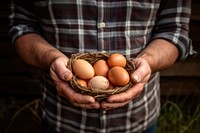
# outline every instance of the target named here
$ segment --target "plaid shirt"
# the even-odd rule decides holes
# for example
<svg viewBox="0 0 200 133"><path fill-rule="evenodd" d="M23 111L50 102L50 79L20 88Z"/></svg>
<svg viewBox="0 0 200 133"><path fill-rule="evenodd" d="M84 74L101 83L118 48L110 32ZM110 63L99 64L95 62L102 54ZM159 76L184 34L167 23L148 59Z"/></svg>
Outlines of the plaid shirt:
<svg viewBox="0 0 200 133"><path fill-rule="evenodd" d="M12 4L11 22L10 36L13 43L19 37L29 33L37 33L44 37L48 42L68 56L74 53L81 52L95 52L100 51L117 52L123 54L128 58L137 56L148 44L152 39L161 38L170 41L179 49L179 60L186 58L190 51L190 45L188 35L188 27L190 12L190 0L117 0L113 1L105 0L34 0L15 0ZM94 132L103 133L116 132L125 133L135 132L139 133L146 129L154 123L159 116L160 106L159 73L152 74L150 81L146 84L142 93L139 97L133 100L123 107L107 111L100 109L86 109L74 107L71 103L62 97L58 96L55 87L52 82L48 72L42 72L43 112L43 118L59 132L64 133L64 132L85 133Z"/></svg>

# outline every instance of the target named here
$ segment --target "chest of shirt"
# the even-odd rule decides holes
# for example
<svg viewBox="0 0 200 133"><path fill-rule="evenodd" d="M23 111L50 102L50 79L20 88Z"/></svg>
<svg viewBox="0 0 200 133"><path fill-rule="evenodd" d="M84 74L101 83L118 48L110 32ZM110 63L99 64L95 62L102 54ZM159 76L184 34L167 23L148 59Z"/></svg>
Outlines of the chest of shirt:
<svg viewBox="0 0 200 133"><path fill-rule="evenodd" d="M65 25L66 28L78 28L77 25L84 25L83 29L92 29L93 26L97 26L104 27L105 24L99 24L102 22L106 23L106 26L111 28L115 28L115 30L122 30L117 28L122 26L135 27L140 27L149 26L153 25L159 6L160 1L148 0L139 1L135 0L114 0L116 1L108 0L52 0L44 1L40 0L34 0L33 3L36 15L43 25L49 26L54 23L61 25Z"/></svg>
<svg viewBox="0 0 200 133"><path fill-rule="evenodd" d="M116 1L108 0L47 0L33 0L34 12L38 19L46 39L52 44L59 45L60 48L68 46L67 52L73 53L79 51L83 52L86 49L90 51L94 50L103 51L117 51L123 54L132 56L140 52L149 40L156 20L156 15L158 11L160 3L160 0L145 0L141 1L137 0L114 0ZM62 51L66 52L63 48ZM55 39L59 37L59 39Z"/></svg>

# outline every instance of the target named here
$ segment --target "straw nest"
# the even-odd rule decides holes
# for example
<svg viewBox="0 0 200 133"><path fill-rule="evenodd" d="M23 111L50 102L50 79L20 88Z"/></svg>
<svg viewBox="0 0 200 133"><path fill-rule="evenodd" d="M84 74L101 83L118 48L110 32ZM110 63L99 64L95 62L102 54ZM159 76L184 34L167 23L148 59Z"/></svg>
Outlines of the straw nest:
<svg viewBox="0 0 200 133"><path fill-rule="evenodd" d="M133 83L132 84L131 79L128 84L122 87L116 87L113 89L102 90L98 89L81 86L77 81L77 78L75 74L70 81L70 83L72 87L75 91L85 95L89 95L94 97L97 101L101 101L105 99L109 96L111 95L120 93L125 91L131 87ZM82 53L72 54L72 55L68 63L68 69L70 69L73 73L72 66L74 61L78 59L83 59L87 61L92 65L97 61L101 59L107 61L108 57L109 57L110 53L104 52L98 52L96 53ZM134 64L129 60L131 59L125 59L127 60L127 64L126 64L125 68L129 74L130 75L132 74L135 69L135 68Z"/></svg>

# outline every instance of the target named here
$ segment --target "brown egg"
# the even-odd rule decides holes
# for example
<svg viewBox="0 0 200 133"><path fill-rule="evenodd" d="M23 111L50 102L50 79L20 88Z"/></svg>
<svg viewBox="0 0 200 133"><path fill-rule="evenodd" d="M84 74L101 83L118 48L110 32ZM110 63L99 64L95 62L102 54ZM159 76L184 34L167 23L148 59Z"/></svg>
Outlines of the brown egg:
<svg viewBox="0 0 200 133"><path fill-rule="evenodd" d="M128 72L123 68L121 67L115 66L117 67L113 67L109 70L108 74L108 78L111 83L116 86L122 86L120 87L127 85L129 83L130 79Z"/></svg>
<svg viewBox="0 0 200 133"><path fill-rule="evenodd" d="M108 65L110 68L116 66L125 67L126 65L126 59L122 54L114 53L115 54L111 54L108 59L108 61L107 59Z"/></svg>
<svg viewBox="0 0 200 133"><path fill-rule="evenodd" d="M82 79L77 79L77 82L82 86L87 87L88 85L87 86L87 81L86 81Z"/></svg>
<svg viewBox="0 0 200 133"><path fill-rule="evenodd" d="M95 63L93 66L95 72L95 76L102 76L107 77L107 76L109 69L109 68L106 61L104 60L99 60L96 62Z"/></svg>
<svg viewBox="0 0 200 133"><path fill-rule="evenodd" d="M94 75L94 70L91 64L88 62L82 59L79 59L74 61L72 66L73 70L73 71L75 74L76 75L80 78L86 80L84 79L89 79L93 77Z"/></svg>

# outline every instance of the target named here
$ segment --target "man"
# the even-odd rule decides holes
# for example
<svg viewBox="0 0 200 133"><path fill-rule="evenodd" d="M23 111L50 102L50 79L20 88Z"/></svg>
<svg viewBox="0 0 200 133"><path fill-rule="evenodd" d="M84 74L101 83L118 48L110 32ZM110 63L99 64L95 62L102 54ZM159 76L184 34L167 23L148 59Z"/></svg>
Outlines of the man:
<svg viewBox="0 0 200 133"><path fill-rule="evenodd" d="M22 59L29 64L42 69L42 75L41 79L42 87L42 96L43 118L45 122L45 132L57 132L62 133L71 132L92 132L104 133L117 132L124 133L141 132L146 133L155 132L156 122L159 115L160 108L159 71L170 67L175 61L184 59L188 56L190 49L190 45L188 35L188 26L190 14L190 0L145 0L141 1L133 0L117 0L113 1L103 0L48 0L15 0L10 7L12 7L10 36L13 44L17 52ZM74 91L68 82L73 75L66 67L72 53L77 53L92 52L105 51L112 53L116 52L124 55L128 58L135 58L131 61L136 65L136 70L131 76L131 80L136 83L125 92L108 97L108 99L100 103L90 96L80 94Z"/></svg>

